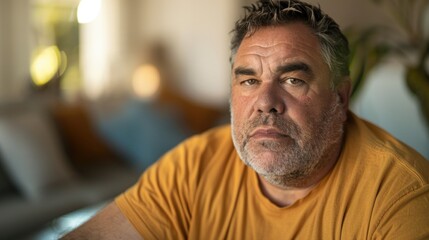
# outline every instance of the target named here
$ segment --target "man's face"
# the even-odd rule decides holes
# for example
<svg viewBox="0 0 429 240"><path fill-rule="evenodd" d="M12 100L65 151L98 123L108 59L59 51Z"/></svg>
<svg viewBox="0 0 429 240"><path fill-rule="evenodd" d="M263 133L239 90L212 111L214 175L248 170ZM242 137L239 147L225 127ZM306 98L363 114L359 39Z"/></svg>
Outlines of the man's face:
<svg viewBox="0 0 429 240"><path fill-rule="evenodd" d="M305 179L323 166L329 151L337 151L341 143L342 129L346 116L348 97L347 90L333 90L331 86L332 75L321 54L320 43L309 27L301 23L291 23L286 25L262 28L243 40L237 52L232 70L231 109L232 133L234 144L242 160L260 174L266 177L273 176L282 176L284 181Z"/></svg>

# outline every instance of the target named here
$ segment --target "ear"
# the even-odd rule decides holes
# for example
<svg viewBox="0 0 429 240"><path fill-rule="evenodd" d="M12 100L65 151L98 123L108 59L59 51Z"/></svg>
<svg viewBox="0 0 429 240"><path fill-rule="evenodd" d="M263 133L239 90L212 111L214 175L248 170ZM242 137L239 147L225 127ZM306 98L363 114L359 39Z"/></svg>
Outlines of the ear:
<svg viewBox="0 0 429 240"><path fill-rule="evenodd" d="M336 90L345 111L347 111L349 107L349 102L351 94L352 89L351 85L351 81L350 77L346 76L348 77L344 77L341 82L337 85Z"/></svg>

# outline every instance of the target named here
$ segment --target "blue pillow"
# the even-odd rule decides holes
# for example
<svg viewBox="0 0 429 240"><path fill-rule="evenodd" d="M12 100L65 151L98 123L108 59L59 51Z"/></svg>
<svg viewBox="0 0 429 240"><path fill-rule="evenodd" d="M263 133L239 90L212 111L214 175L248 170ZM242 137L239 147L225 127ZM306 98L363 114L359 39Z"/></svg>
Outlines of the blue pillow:
<svg viewBox="0 0 429 240"><path fill-rule="evenodd" d="M190 135L190 131L187 131L183 124L181 124L180 115L172 109L160 107L154 103L135 100L129 100L118 112L107 117L105 116L100 118L95 122L100 133L113 148L121 154L133 165L141 172L157 160L166 152Z"/></svg>

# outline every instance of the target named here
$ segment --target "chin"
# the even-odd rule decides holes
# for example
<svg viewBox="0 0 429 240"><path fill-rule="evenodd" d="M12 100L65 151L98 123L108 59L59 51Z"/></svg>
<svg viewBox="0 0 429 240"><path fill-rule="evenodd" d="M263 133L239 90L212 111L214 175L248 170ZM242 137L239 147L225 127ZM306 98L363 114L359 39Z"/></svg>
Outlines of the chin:
<svg viewBox="0 0 429 240"><path fill-rule="evenodd" d="M256 154L252 154L252 157L249 158L245 161L247 165L257 172L258 174L265 175L281 175L285 174L285 173L287 169L284 169L285 164L283 163L284 159L278 158L280 157L270 151L266 151L261 153Z"/></svg>

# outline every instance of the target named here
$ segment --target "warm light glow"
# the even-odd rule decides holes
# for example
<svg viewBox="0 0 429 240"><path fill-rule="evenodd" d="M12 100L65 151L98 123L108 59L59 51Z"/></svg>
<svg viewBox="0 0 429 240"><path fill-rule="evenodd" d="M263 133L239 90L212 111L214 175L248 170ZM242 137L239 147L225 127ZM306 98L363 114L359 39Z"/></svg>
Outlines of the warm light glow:
<svg viewBox="0 0 429 240"><path fill-rule="evenodd" d="M99 14L101 9L101 0L81 0L78 6L77 12L77 16L78 22L82 24L89 23L95 20Z"/></svg>
<svg viewBox="0 0 429 240"><path fill-rule="evenodd" d="M41 86L46 84L57 74L60 68L61 64L61 54L57 46L51 46L41 50L37 51L30 68L30 73L33 81L37 86Z"/></svg>
<svg viewBox="0 0 429 240"><path fill-rule="evenodd" d="M160 74L158 70L155 66L147 64L149 65L143 65L138 68L135 72L133 76L132 83L133 89L137 96L141 98L148 98L152 97L156 94L160 87Z"/></svg>

